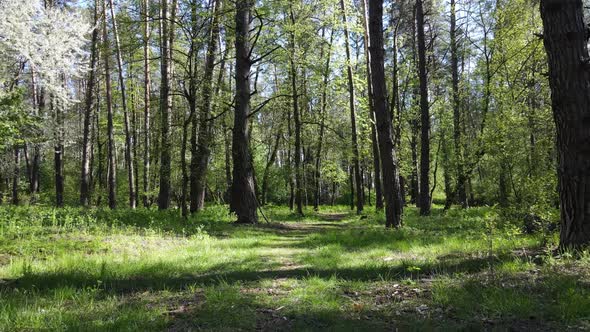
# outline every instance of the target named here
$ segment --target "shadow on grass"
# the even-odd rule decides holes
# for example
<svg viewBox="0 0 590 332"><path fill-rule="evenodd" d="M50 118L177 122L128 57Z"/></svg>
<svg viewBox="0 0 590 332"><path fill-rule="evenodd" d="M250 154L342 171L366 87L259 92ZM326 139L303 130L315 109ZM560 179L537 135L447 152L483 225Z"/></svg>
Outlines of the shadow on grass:
<svg viewBox="0 0 590 332"><path fill-rule="evenodd" d="M7 292L14 290L28 290L49 291L53 289L64 287L84 288L89 287L96 287L114 293L125 293L152 290L178 290L195 285L214 285L222 282L233 283L237 282L241 283L258 281L264 279L279 279L284 278L301 279L313 276L323 278L337 277L342 280L367 282L385 280L416 279L434 276L451 275L457 273L476 273L514 259L513 255L505 255L492 260L485 258L469 258L457 261L429 263L415 262L411 266L404 263L394 266L384 265L378 265L370 267L346 268L316 268L296 267L289 269L279 269L259 270L247 268L243 269L235 269L235 262L219 264L208 270L216 272L200 274L190 274L185 271L178 271L169 263L157 263L134 270L132 275L121 277L109 274L101 276L83 271L72 271L30 272L17 279L7 280L0 284L0 291ZM242 262L243 266L249 262Z"/></svg>

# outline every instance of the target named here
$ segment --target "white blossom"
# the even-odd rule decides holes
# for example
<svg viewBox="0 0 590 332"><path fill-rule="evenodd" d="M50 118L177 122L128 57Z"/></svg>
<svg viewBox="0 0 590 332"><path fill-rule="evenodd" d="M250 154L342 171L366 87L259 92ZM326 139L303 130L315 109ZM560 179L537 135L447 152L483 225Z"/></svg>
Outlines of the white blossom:
<svg viewBox="0 0 590 332"><path fill-rule="evenodd" d="M86 37L92 29L85 18L78 12L56 7L46 8L42 5L40 0L0 0L0 53L8 54L8 56L27 62L40 76L39 84L55 97L59 98L65 102L72 102L72 95L65 84L66 78L77 78L87 70L88 51L83 50L88 41Z"/></svg>

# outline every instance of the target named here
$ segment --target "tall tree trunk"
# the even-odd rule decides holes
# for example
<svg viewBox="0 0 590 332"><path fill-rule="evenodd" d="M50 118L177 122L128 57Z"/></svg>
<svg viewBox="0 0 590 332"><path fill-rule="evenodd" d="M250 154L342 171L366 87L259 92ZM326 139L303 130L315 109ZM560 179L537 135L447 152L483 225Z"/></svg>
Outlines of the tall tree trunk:
<svg viewBox="0 0 590 332"><path fill-rule="evenodd" d="M195 166L191 168L191 172L196 172L191 177L190 209L192 213L202 210L204 206L205 197L206 179L211 151L211 146L213 138L213 124L210 119L212 110L213 73L215 66L215 61L220 31L219 25L222 0L215 0L213 4L211 26L211 30L209 36L209 43L207 49L201 95L200 116L199 132L197 146L192 148L192 152L196 150L196 154L193 153L191 163Z"/></svg>
<svg viewBox="0 0 590 332"><path fill-rule="evenodd" d="M162 21L160 54L161 54L160 116L161 116L160 165L159 177L160 175L160 185L158 199L158 206L160 210L168 209L170 204L171 186L171 153L170 134L171 112L169 100L170 94L169 78L170 74L170 34L170 24L168 14L169 10L168 5L168 0L161 0Z"/></svg>
<svg viewBox="0 0 590 332"><path fill-rule="evenodd" d="M132 160L134 172L134 193L136 206L140 203L140 187L139 164L139 128L137 106L137 88L133 76L134 73L133 62L129 62L127 81L130 82L130 119L131 123L132 149Z"/></svg>
<svg viewBox="0 0 590 332"><path fill-rule="evenodd" d="M116 195L116 165L115 146L113 112L112 90L111 83L110 60L110 46L108 42L107 21L106 14L107 0L103 1L103 41L104 45L103 50L104 54L103 59L105 74L107 113L107 132L108 146L107 150L108 156L108 196L109 206L111 209L115 209L117 204Z"/></svg>
<svg viewBox="0 0 590 332"><path fill-rule="evenodd" d="M349 101L350 112L352 132L352 153L353 159L354 177L356 185L356 202L357 214L361 214L363 210L363 188L360 170L359 152L356 119L356 107L354 83L353 70L351 61L350 42L350 38L347 23L346 7L345 6L344 0L340 0L340 4L344 26L344 34L346 54L348 83Z"/></svg>
<svg viewBox="0 0 590 332"><path fill-rule="evenodd" d="M398 31L401 24L401 15L397 18L397 22L395 22L395 6L391 6L391 26L393 27L392 60L392 84L391 109L392 116L394 123L394 142L396 149L401 149L402 124L402 109L403 105L400 99L399 74L398 53ZM402 10L400 7L400 14ZM402 2L401 6L403 6Z"/></svg>
<svg viewBox="0 0 590 332"><path fill-rule="evenodd" d="M143 45L144 67L144 126L143 169L143 203L144 207L149 207L150 203L149 193L150 191L150 170L151 166L150 159L150 147L151 149L150 134L151 129L150 125L151 117L150 111L151 103L150 97L151 89L150 60L150 52L149 43L151 35L150 26L149 24L150 20L149 16L150 0L143 0L143 13L144 17L143 28Z"/></svg>
<svg viewBox="0 0 590 332"><path fill-rule="evenodd" d="M301 134L301 118L299 106L299 98L297 86L297 68L295 63L296 47L295 33L291 31L291 39L290 74L292 93L293 113L295 137L294 155L295 173L295 204L297 209L296 212L298 215L303 216L303 186L302 161ZM292 24L295 25L295 18L293 8L290 6L290 15Z"/></svg>
<svg viewBox="0 0 590 332"><path fill-rule="evenodd" d="M420 182L418 168L419 168L418 145L418 137L419 125L417 119L413 119L411 122L410 146L411 152L411 167L410 190L410 195L411 203L415 203L418 208L420 205Z"/></svg>
<svg viewBox="0 0 590 332"><path fill-rule="evenodd" d="M97 169L98 192L100 193L97 195L96 204L98 206L100 206L102 202L102 196L104 191L105 185L104 169L104 165L103 146L105 142L101 143L101 139L100 114L100 98L99 93L96 94L97 100L96 99L95 121L96 133L97 155L98 162Z"/></svg>
<svg viewBox="0 0 590 332"><path fill-rule="evenodd" d="M367 0L361 0L363 16L364 44L364 49L366 61L367 79L367 89L369 97L369 112L371 127L372 153L373 153L373 166L375 174L374 179L376 206L377 210L383 210L383 200L381 176L380 156L376 125L375 121L374 100L373 95L372 76L370 62L370 51L369 53L370 43L367 10Z"/></svg>
<svg viewBox="0 0 590 332"><path fill-rule="evenodd" d="M126 96L126 90L123 70L123 66L121 50L118 29L114 9L113 0L109 0L111 18L112 20L113 31L115 43L116 55L118 69L119 87L121 93L123 114L124 114L125 144L125 158L128 174L129 206L132 210L136 208L135 181L134 157L133 152L133 139L131 129Z"/></svg>
<svg viewBox="0 0 590 332"><path fill-rule="evenodd" d="M191 25L191 37L189 53L187 57L189 76L188 88L184 93L188 102L191 122L190 139L190 144L191 156L189 178L191 211L196 212L196 206L196 194L198 190L197 186L198 166L198 142L199 118L197 115L198 73L199 51L198 53L199 43L199 30L200 28L197 2L193 1L190 5L191 13L190 19Z"/></svg>
<svg viewBox="0 0 590 332"><path fill-rule="evenodd" d="M238 223L258 223L257 209L258 205L255 191L253 163L249 147L249 128L248 116L250 112L250 74L252 62L250 58L250 48L249 44L251 11L254 6L254 0L245 0L236 3L236 38L235 42L236 52L236 87L234 123L232 145L233 167L233 177L231 201L231 210L236 213Z"/></svg>
<svg viewBox="0 0 590 332"><path fill-rule="evenodd" d="M350 196L350 209L353 210L355 209L355 202L354 197L355 193L354 174L353 166L350 166L349 164L348 170L349 176Z"/></svg>
<svg viewBox="0 0 590 332"><path fill-rule="evenodd" d="M450 26L451 60L452 82L452 91L454 136L455 154L457 178L456 190L456 194L458 201L464 209L468 207L468 202L466 190L466 177L464 169L463 136L462 124L463 125L459 91L459 69L458 67L459 57L457 41L456 14L456 0L451 0L451 22Z"/></svg>
<svg viewBox="0 0 590 332"><path fill-rule="evenodd" d="M383 19L383 0L370 0L369 5L369 28L372 77L374 105L377 124L382 169L386 216L386 227L401 227L401 218L403 207L399 179L399 170L397 157L394 144L392 137L393 132L391 114L388 104L386 88L384 64Z"/></svg>
<svg viewBox="0 0 590 332"><path fill-rule="evenodd" d="M590 243L590 172L590 151L588 147L590 143L590 80L587 26L584 21L584 8L581 0L541 0L540 10L544 26L543 38L549 65L549 80L552 93L552 105L557 131L557 142L559 161L558 173L561 217L560 246L565 248L582 246Z"/></svg>
<svg viewBox="0 0 590 332"><path fill-rule="evenodd" d="M29 191L31 196L30 199L31 203L35 203L37 201L38 193L40 189L39 183L40 179L40 169L41 157L40 144L36 142L33 147ZM43 111L45 107L45 95L42 89L39 92L36 77L35 72L36 71L32 70L32 91L36 115L40 116Z"/></svg>
<svg viewBox="0 0 590 332"><path fill-rule="evenodd" d="M320 116L320 130L318 140L318 147L316 152L315 169L315 176L314 183L315 187L314 204L314 210L318 212L320 203L321 191L320 185L321 183L321 165L322 153L325 130L325 124L327 105L328 88L329 82L332 47L335 31L333 28L330 33L330 39L327 48L327 52L324 52L324 47L322 47L322 58L326 55L326 63L323 74L322 90Z"/></svg>
<svg viewBox="0 0 590 332"><path fill-rule="evenodd" d="M191 123L191 118L197 115L191 112L187 118L183 119L182 134L181 150L180 154L181 160L182 186L181 193L181 199L180 203L181 207L181 212L182 216L186 218L188 215L187 201L188 195L188 189L189 175L187 171L186 162L186 155L188 135L188 130Z"/></svg>
<svg viewBox="0 0 590 332"><path fill-rule="evenodd" d="M288 118L288 146L287 153L288 175L289 199L289 205L290 211L294 211L295 199L295 183L293 173L293 156L292 147L291 143L293 134L292 125L292 115L289 111Z"/></svg>
<svg viewBox="0 0 590 332"><path fill-rule="evenodd" d="M99 32L98 28L95 28L92 33L91 48L90 68L86 93L83 127L82 158L80 189L80 204L85 207L88 207L90 203L91 177L91 165L90 163L92 140L90 129L92 122L94 89L95 81L95 76L97 64L97 47ZM95 0L94 7L94 25L98 27L98 1Z"/></svg>
<svg viewBox="0 0 590 332"><path fill-rule="evenodd" d="M63 163L64 141L63 111L60 104L56 105L56 100L51 96L51 107L55 114L55 119L57 126L54 141L54 167L55 179L56 201L56 207L63 207L64 203L64 184Z"/></svg>
<svg viewBox="0 0 590 332"><path fill-rule="evenodd" d="M430 214L431 201L430 198L430 126L431 128L429 110L428 89L426 49L425 36L425 29L423 0L417 0L416 7L417 40L418 46L418 68L420 84L420 100L421 122L421 147L420 170L420 215L425 216Z"/></svg>

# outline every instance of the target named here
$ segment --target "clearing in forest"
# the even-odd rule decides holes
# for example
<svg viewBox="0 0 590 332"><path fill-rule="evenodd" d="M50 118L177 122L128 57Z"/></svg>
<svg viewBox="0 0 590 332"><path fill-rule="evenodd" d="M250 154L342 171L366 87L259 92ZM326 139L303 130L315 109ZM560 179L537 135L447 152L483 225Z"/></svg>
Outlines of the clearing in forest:
<svg viewBox="0 0 590 332"><path fill-rule="evenodd" d="M553 330L587 328L590 315L590 271L587 257L577 261L545 254L541 245L555 240L553 234L523 235L517 226L503 222L491 208L443 211L437 207L430 218L418 218L416 209L407 209L404 228L400 230L385 230L379 214L369 214L364 220L341 207L316 213L307 210L305 218L294 217L286 208L267 208L273 223L254 226L232 225L224 207L210 207L197 217L184 221L173 212L93 210L3 207L0 211L0 331L41 329L62 330L229 330L381 330L482 329Z"/></svg>

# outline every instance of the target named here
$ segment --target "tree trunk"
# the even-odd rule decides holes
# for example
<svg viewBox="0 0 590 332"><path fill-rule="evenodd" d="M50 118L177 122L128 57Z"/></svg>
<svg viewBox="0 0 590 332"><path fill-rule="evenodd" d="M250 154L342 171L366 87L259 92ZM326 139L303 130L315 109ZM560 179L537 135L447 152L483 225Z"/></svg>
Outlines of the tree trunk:
<svg viewBox="0 0 590 332"><path fill-rule="evenodd" d="M350 209L353 210L355 209L355 204L354 197L355 193L354 174L353 167L349 165L348 170L349 176L350 196Z"/></svg>
<svg viewBox="0 0 590 332"><path fill-rule="evenodd" d="M430 119L428 93L428 83L426 66L427 64L426 55L425 30L423 0L417 0L416 7L417 40L418 46L418 66L420 85L420 99L421 121L421 143L420 178L420 215L425 216L430 215L431 200L430 199Z"/></svg>
<svg viewBox="0 0 590 332"><path fill-rule="evenodd" d="M161 26L161 45L160 49L161 63L160 110L161 121L160 164L160 169L159 173L160 179L160 185L158 199L158 206L160 210L168 209L170 204L171 186L171 154L170 133L171 114L169 77L170 75L170 35L171 35L169 27L171 24L168 17L168 0L161 0L162 19Z"/></svg>
<svg viewBox="0 0 590 332"><path fill-rule="evenodd" d="M107 113L107 132L108 146L107 150L108 156L108 196L109 206L111 209L115 209L117 204L116 197L116 168L115 145L113 115L112 89L111 84L110 59L110 46L108 42L108 38L106 12L106 0L103 3L103 41L104 45L103 49L104 55L104 62L106 91Z"/></svg>
<svg viewBox="0 0 590 332"><path fill-rule="evenodd" d="M400 227L403 206L402 202L399 179L399 170L397 157L394 144L392 137L393 132L391 114L388 105L384 68L383 16L383 0L370 0L369 5L369 26L371 65L372 73L373 94L381 160L381 165L383 173L383 181L387 227Z"/></svg>
<svg viewBox="0 0 590 332"><path fill-rule="evenodd" d="M418 157L418 132L419 128L418 121L414 118L411 122L411 135L410 139L411 159L411 167L410 190L410 195L411 203L415 203L418 208L420 205L420 181L418 173L418 166L419 162Z"/></svg>
<svg viewBox="0 0 590 332"><path fill-rule="evenodd" d="M64 203L64 183L63 164L64 142L63 144L64 136L63 116L62 112L61 105L56 105L55 100L51 97L51 107L55 114L55 120L57 125L57 129L55 134L54 143L54 167L55 179L56 201L56 207L63 207Z"/></svg>
<svg viewBox="0 0 590 332"><path fill-rule="evenodd" d="M291 49L290 60L290 76L292 92L293 114L295 137L294 155L295 173L295 198L296 212L299 216L303 216L303 188L302 159L301 136L301 126L302 128L299 104L299 98L297 86L297 68L295 63L296 47L295 33L291 32L290 45ZM295 17L292 7L290 7L290 16L292 24L295 25Z"/></svg>
<svg viewBox="0 0 590 332"><path fill-rule="evenodd" d="M97 196L96 205L100 207L102 200L102 196L104 191L105 185L104 170L104 166L103 147L104 143L101 143L101 138L100 115L100 97L98 93L96 94L97 100L96 99L95 122L96 131L97 153L97 157L98 161L97 170L97 178L99 190L98 189L99 194Z"/></svg>
<svg viewBox="0 0 590 332"><path fill-rule="evenodd" d="M459 73L458 64L459 58L457 41L456 14L456 0L451 0L451 22L450 26L451 60L452 82L453 121L456 168L457 175L456 194L458 201L464 209L468 207L468 201L466 191L466 177L464 169L463 137L462 133L463 117L461 111L459 88Z"/></svg>
<svg viewBox="0 0 590 332"><path fill-rule="evenodd" d="M367 13L367 0L362 0L361 2L363 15L364 47L366 61L367 79L367 89L369 97L369 112L371 127L372 153L373 153L373 166L375 174L374 179L376 206L377 210L383 210L383 200L381 176L380 156L376 125L375 122L375 110L374 112L372 77L370 62L371 61L369 49L370 45L369 31Z"/></svg>
<svg viewBox="0 0 590 332"><path fill-rule="evenodd" d="M194 183L191 183L190 204L190 208L191 212L196 212L202 210L204 206L205 196L206 178L208 170L208 165L211 153L211 146L213 138L213 122L210 120L212 109L213 74L220 30L219 24L222 0L215 0L213 3L211 28L205 63L204 75L202 81L200 116L199 132L197 146L191 149L197 153L192 155L191 165L192 163L191 171L196 173L190 177Z"/></svg>
<svg viewBox="0 0 590 332"><path fill-rule="evenodd" d="M122 57L119 36L114 9L113 0L109 0L111 18L112 20L113 31L115 43L116 55L118 69L119 87L121 93L123 114L124 114L125 146L125 159L128 173L129 203L129 207L132 209L136 209L135 180L134 157L133 152L133 141L126 97L126 90L124 78Z"/></svg>
<svg viewBox="0 0 590 332"><path fill-rule="evenodd" d="M12 195L12 204L15 205L19 205L20 202L19 197L19 193L18 186L19 188L20 168L20 151L19 147L14 147L14 168L13 172Z"/></svg>
<svg viewBox="0 0 590 332"><path fill-rule="evenodd" d="M559 161L558 172L561 218L560 246L564 248L579 247L590 243L590 174L588 170L590 166L590 88L590 73L588 69L589 57L587 40L588 36L587 26L584 21L584 12L582 0L542 0L540 7L544 28L543 38L549 65L549 80L552 93L552 105L557 131L557 142Z"/></svg>
<svg viewBox="0 0 590 332"><path fill-rule="evenodd" d="M181 150L180 154L181 160L181 168L182 178L181 199L180 203L181 207L181 214L184 218L188 217L188 211L187 205L188 193L189 175L187 171L186 162L186 155L188 135L188 129L191 123L191 117L197 116L195 115L197 114L191 113L188 118L183 119L182 134Z"/></svg>
<svg viewBox="0 0 590 332"><path fill-rule="evenodd" d="M95 79L95 75L97 64L97 47L99 32L98 27L93 30L91 42L90 67L86 94L83 127L82 158L81 178L80 187L80 204L85 207L90 206L91 172L92 172L90 163L92 140L90 133L90 129L92 122L93 106L93 98ZM95 0L94 9L94 25L98 26L98 1Z"/></svg>
<svg viewBox="0 0 590 332"><path fill-rule="evenodd" d="M150 98L151 86L150 63L150 52L149 43L151 35L149 24L150 20L149 16L150 0L143 0L144 19L143 30L144 81L144 127L143 168L143 203L144 207L149 207L150 203L149 193L150 189L150 170L151 166L150 159L150 146L151 148L150 135L151 128L150 126L151 116L150 112L151 102Z"/></svg>
<svg viewBox="0 0 590 332"><path fill-rule="evenodd" d="M31 203L35 203L37 199L38 193L40 189L39 183L40 179L40 162L41 164L40 144L36 142L33 147L29 191L31 196L30 199ZM34 70L32 70L32 91L36 115L40 116L45 107L45 95L42 89L39 92L37 84Z"/></svg>
<svg viewBox="0 0 590 332"><path fill-rule="evenodd" d="M287 159L288 171L288 175L289 199L289 205L290 211L294 211L295 197L295 186L293 172L293 163L292 161L293 155L291 147L291 142L293 134L292 125L292 120L291 122L292 115L290 111L287 116L288 136Z"/></svg>
<svg viewBox="0 0 590 332"><path fill-rule="evenodd" d="M236 52L236 87L234 123L232 145L233 167L233 176L231 205L230 210L236 213L238 223L258 223L257 209L258 205L255 191L253 163L249 147L249 128L248 116L250 112L250 72L252 63L250 57L250 47L249 43L251 11L254 6L253 0L246 0L236 3L236 38L235 42Z"/></svg>
<svg viewBox="0 0 590 332"><path fill-rule="evenodd" d="M321 191L320 192L321 174L321 165L322 153L325 130L325 123L327 104L328 86L329 82L332 47L335 31L332 29L330 33L330 39L327 47L327 51L325 54L322 46L322 59L324 54L326 57L326 63L323 74L322 91L320 115L320 130L318 140L318 148L316 153L315 168L315 176L314 183L315 187L314 200L314 210L317 211L319 210Z"/></svg>
<svg viewBox="0 0 590 332"><path fill-rule="evenodd" d="M350 39L347 24L346 8L343 0L340 0L340 5L342 13L344 26L344 34L346 54L348 83L349 102L352 132L352 147L353 159L354 177L356 185L356 202L357 214L361 214L363 210L363 188L360 170L359 152L356 119L356 107L354 83L353 70L351 61L350 46Z"/></svg>

